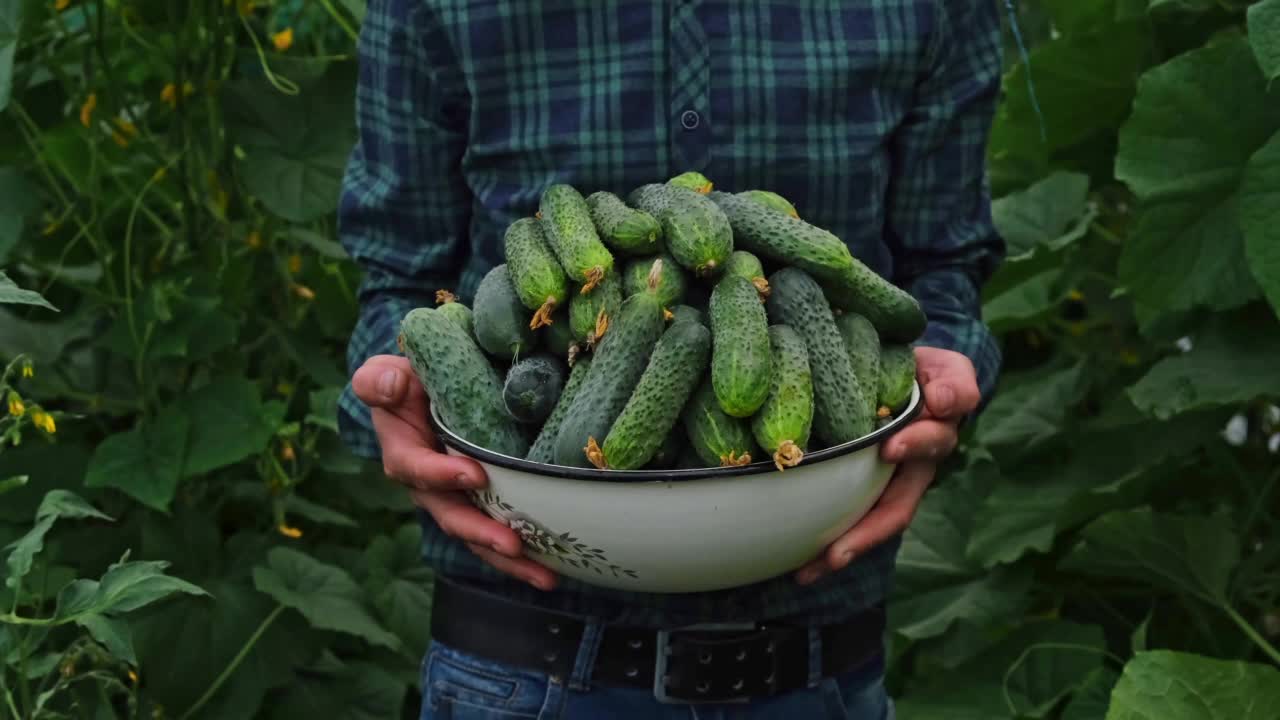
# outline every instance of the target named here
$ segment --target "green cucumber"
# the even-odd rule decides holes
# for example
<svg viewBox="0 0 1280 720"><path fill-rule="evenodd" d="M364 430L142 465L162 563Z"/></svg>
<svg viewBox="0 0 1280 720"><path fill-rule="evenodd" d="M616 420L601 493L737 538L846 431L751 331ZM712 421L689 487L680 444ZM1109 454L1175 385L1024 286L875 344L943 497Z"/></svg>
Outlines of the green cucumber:
<svg viewBox="0 0 1280 720"><path fill-rule="evenodd" d="M713 188L713 183L704 175L695 171L687 171L676 176L668 180L669 185L685 188L704 195L710 192Z"/></svg>
<svg viewBox="0 0 1280 720"><path fill-rule="evenodd" d="M850 359L828 303L820 287L813 277L799 268L789 267L777 271L769 278L772 291L766 306L771 323L793 327L804 339L809 356L813 379L815 402L813 429L815 437L829 446L840 444L862 437L873 429L873 416L867 414L865 395L871 388L864 389L854 373Z"/></svg>
<svg viewBox="0 0 1280 720"><path fill-rule="evenodd" d="M705 196L684 188L667 184L650 184L639 187L628 196L628 203L658 218L662 228L667 251L679 264L700 276L717 276L733 250L734 240L730 225L723 212Z"/></svg>
<svg viewBox="0 0 1280 720"><path fill-rule="evenodd" d="M752 282L759 294L762 301L768 298L769 292L769 285L761 262L754 254L741 250L735 250L730 256L724 269L725 275L737 275L743 277Z"/></svg>
<svg viewBox="0 0 1280 720"><path fill-rule="evenodd" d="M655 291L663 308L671 308L683 301L688 283L684 271L669 255L663 254L658 256L632 260L625 266L623 274L623 295L627 296L648 290L648 277L654 263L658 258L663 260L658 286Z"/></svg>
<svg viewBox="0 0 1280 720"><path fill-rule="evenodd" d="M662 334L640 379L622 411L615 420L594 461L602 468L627 470L641 468L651 460L678 419L682 410L706 369L711 343L711 333L698 323L674 323Z"/></svg>
<svg viewBox="0 0 1280 720"><path fill-rule="evenodd" d="M518 425L506 414L502 400L502 381L476 342L452 319L433 308L418 308L406 314L400 325L400 340L414 370L446 427L465 440L488 450L513 457L523 457L529 445Z"/></svg>
<svg viewBox="0 0 1280 720"><path fill-rule="evenodd" d="M533 218L522 218L510 224L504 236L504 251L511 278L521 301L528 310L535 311L530 324L532 330L552 323L552 314L556 308L564 304L567 297L568 282L562 267L546 241L539 221Z"/></svg>
<svg viewBox="0 0 1280 720"><path fill-rule="evenodd" d="M769 392L773 368L768 331L769 321L755 286L745 278L734 275L722 278L713 289L709 310L714 343L711 370L713 384L720 406L730 416L742 418L751 416L764 402Z"/></svg>
<svg viewBox="0 0 1280 720"><path fill-rule="evenodd" d="M660 251L662 247L661 227L656 219L648 213L629 207L618 196L601 190L588 196L586 200L593 221L602 240L609 247L631 255L647 255Z"/></svg>
<svg viewBox="0 0 1280 720"><path fill-rule="evenodd" d="M581 356L576 359L555 407L543 425L525 459L550 465L553 461L555 442L560 428L567 416L573 402L589 371L591 360L591 356Z"/></svg>
<svg viewBox="0 0 1280 720"><path fill-rule="evenodd" d="M543 336L542 344L549 352L562 359L567 358L570 348L575 342L568 306L556 310L552 317L552 322L541 330Z"/></svg>
<svg viewBox="0 0 1280 720"><path fill-rule="evenodd" d="M705 313L701 310L693 306L685 304L681 304L672 309L672 318L669 320L673 323L678 322L691 321L700 324L709 329L710 325L709 321Z"/></svg>
<svg viewBox="0 0 1280 720"><path fill-rule="evenodd" d="M678 419L643 469L652 470L665 470L675 468L681 457L689 448L685 431Z"/></svg>
<svg viewBox="0 0 1280 720"><path fill-rule="evenodd" d="M436 293L437 310L457 323L474 339L473 316L470 308L458 301L451 292L439 289Z"/></svg>
<svg viewBox="0 0 1280 720"><path fill-rule="evenodd" d="M910 343L922 335L926 327L927 319L918 301L907 291L893 284L856 259L853 264L834 277L821 279L824 291L833 307L863 315L872 323L883 340L896 343Z"/></svg>
<svg viewBox="0 0 1280 720"><path fill-rule="evenodd" d="M533 424L542 422L549 416L562 392L567 374L564 362L546 354L537 354L519 361L508 370L503 387L503 402L509 414L518 422Z"/></svg>
<svg viewBox="0 0 1280 720"><path fill-rule="evenodd" d="M539 214L547 241L565 271L574 282L580 284L579 292L590 293L613 269L614 258L599 238L585 199L574 187L566 184L554 184L545 190L540 201Z"/></svg>
<svg viewBox="0 0 1280 720"><path fill-rule="evenodd" d="M749 464L757 450L748 420L731 417L723 412L716 397L710 377L706 376L697 390L685 405L681 415L690 443L705 467L738 466Z"/></svg>
<svg viewBox="0 0 1280 720"><path fill-rule="evenodd" d="M740 194L749 199L775 211L794 218L799 218L798 213L793 205L786 199L774 192L762 190L749 190Z"/></svg>
<svg viewBox="0 0 1280 720"><path fill-rule="evenodd" d="M799 463L807 449L812 426L814 407L813 383L808 353L803 338L791 327L784 325L774 325L769 328L769 337L774 358L774 371L768 397L758 412L751 420L753 436L763 449L772 454L775 465L780 471Z"/></svg>
<svg viewBox="0 0 1280 720"><path fill-rule="evenodd" d="M710 198L724 213L730 223L735 244L761 257L799 268L817 277L834 278L848 272L854 261L845 243L830 232L802 220L779 213L740 194L711 193Z"/></svg>
<svg viewBox="0 0 1280 720"><path fill-rule="evenodd" d="M590 372L558 433L554 450L555 464L588 468L591 464L586 452L591 443L603 442L617 417L621 413L646 367L654 348L665 326L661 307L654 293L640 293L625 300L615 318L610 321L608 330L595 349Z"/></svg>
<svg viewBox="0 0 1280 720"><path fill-rule="evenodd" d="M570 326L574 340L588 347L593 347L597 340L597 331L607 330L609 319L616 315L622 304L623 300L621 279L615 274L608 275L596 290L587 294L576 292L571 294L569 309Z"/></svg>
<svg viewBox="0 0 1280 720"><path fill-rule="evenodd" d="M507 360L527 354L535 347L536 339L529 322L531 313L520 300L505 263L494 267L483 277L476 291L472 310L474 332L481 347L492 355Z"/></svg>
<svg viewBox="0 0 1280 720"><path fill-rule="evenodd" d="M864 317L855 313L843 313L835 318L835 323L842 337L852 365L854 373L864 391L864 399L867 413L874 416L878 407L875 392L869 391L878 386L880 375L880 339L873 325Z"/></svg>
<svg viewBox="0 0 1280 720"><path fill-rule="evenodd" d="M896 414L904 408L911 398L913 385L916 378L916 363L913 347L903 344L886 344L881 346L877 390L878 416L885 417Z"/></svg>

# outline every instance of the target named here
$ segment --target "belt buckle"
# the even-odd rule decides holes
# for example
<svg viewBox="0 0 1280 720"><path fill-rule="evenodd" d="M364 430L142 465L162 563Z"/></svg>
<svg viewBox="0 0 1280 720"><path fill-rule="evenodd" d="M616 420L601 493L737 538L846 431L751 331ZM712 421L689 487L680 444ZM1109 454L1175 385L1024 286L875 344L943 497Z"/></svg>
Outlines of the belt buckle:
<svg viewBox="0 0 1280 720"><path fill-rule="evenodd" d="M655 651L656 655L653 691L654 696L660 703L672 705L742 703L749 703L752 698L748 695L726 697L700 698L695 696L673 695L669 692L666 682L669 663L671 638L672 633L708 631L742 631L747 630L762 631L766 628L761 624L753 622L739 623L710 623L682 626L673 630L659 630L656 635Z"/></svg>

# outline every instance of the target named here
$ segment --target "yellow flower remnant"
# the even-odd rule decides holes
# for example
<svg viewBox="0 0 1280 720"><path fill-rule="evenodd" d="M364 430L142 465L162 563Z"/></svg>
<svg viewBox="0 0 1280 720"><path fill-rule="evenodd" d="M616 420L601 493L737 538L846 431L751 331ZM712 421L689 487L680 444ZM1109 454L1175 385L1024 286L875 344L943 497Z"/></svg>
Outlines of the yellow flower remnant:
<svg viewBox="0 0 1280 720"><path fill-rule="evenodd" d="M138 674L134 670L130 669L127 674L132 684L136 686L138 684L139 678Z"/></svg>
<svg viewBox="0 0 1280 720"><path fill-rule="evenodd" d="M22 364L21 373L23 378L34 378L34 369L33 365L29 359L24 359Z"/></svg>
<svg viewBox="0 0 1280 720"><path fill-rule="evenodd" d="M96 93L90 93L86 98L80 110L79 118L82 125L87 128L90 127L93 113L97 105L97 100Z"/></svg>
<svg viewBox="0 0 1280 720"><path fill-rule="evenodd" d="M41 410L34 410L31 415L32 423L38 428L51 435L56 433L56 424L53 417L49 414Z"/></svg>
<svg viewBox="0 0 1280 720"><path fill-rule="evenodd" d="M55 0L54 7L55 11L61 12L68 8L70 4L70 0Z"/></svg>
<svg viewBox="0 0 1280 720"><path fill-rule="evenodd" d="M287 441L283 441L280 450L280 459L286 462L293 462L296 458L295 451L291 443Z"/></svg>
<svg viewBox="0 0 1280 720"><path fill-rule="evenodd" d="M289 526L286 522L281 522L277 527L277 531L284 536L293 539L299 539L303 534L299 528Z"/></svg>
<svg viewBox="0 0 1280 720"><path fill-rule="evenodd" d="M8 414L14 417L21 417L25 412L25 406L20 397L16 392L10 391L7 398Z"/></svg>
<svg viewBox="0 0 1280 720"><path fill-rule="evenodd" d="M137 135L137 127L131 122L122 118L117 118L112 121L116 129L112 133L112 138L115 143L123 148L128 146L131 139Z"/></svg>
<svg viewBox="0 0 1280 720"><path fill-rule="evenodd" d="M307 301L311 301L315 299L316 296L314 291L305 285L299 284L295 284L293 287L293 292L300 298Z"/></svg>
<svg viewBox="0 0 1280 720"><path fill-rule="evenodd" d="M177 100L177 87L175 83L171 82L165 85L160 93L161 100L167 104L172 108L176 108ZM194 85L189 81L183 82L182 91L183 98L189 96L194 93Z"/></svg>
<svg viewBox="0 0 1280 720"><path fill-rule="evenodd" d="M293 28L287 27L284 29L271 35L271 39L274 46L277 51L282 52L286 51L292 46L294 38Z"/></svg>

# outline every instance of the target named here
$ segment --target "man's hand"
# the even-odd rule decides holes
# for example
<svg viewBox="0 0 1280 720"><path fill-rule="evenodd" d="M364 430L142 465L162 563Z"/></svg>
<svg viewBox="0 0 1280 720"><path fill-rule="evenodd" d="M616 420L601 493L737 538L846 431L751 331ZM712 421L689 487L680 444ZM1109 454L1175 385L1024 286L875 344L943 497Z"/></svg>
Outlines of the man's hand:
<svg viewBox="0 0 1280 720"><path fill-rule="evenodd" d="M937 466L956 446L959 420L975 409L980 401L975 369L967 357L957 352L934 348L920 347L915 349L917 376L923 392L925 409L917 419L890 438L882 448L881 456L886 462L899 463L894 476L872 510L846 533L831 544L821 556L797 571L796 578L800 584L809 584L829 573L842 569L853 559L905 529L909 524L925 492L933 480Z"/></svg>
<svg viewBox="0 0 1280 720"><path fill-rule="evenodd" d="M385 473L407 487L414 503L428 512L445 533L466 543L468 548L491 566L543 590L554 588L557 576L546 568L523 557L521 541L514 531L489 517L470 503L463 490L482 488L488 483L482 468L470 458L445 455L427 423L428 399L406 358L388 355L371 357L353 376L353 391L371 410L373 423L381 448Z"/></svg>

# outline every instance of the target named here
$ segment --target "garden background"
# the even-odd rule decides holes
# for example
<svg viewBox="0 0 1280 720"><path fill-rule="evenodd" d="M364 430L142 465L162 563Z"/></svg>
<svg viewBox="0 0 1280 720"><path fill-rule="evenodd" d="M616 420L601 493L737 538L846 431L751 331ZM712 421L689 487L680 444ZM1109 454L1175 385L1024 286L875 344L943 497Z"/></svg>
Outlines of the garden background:
<svg viewBox="0 0 1280 720"><path fill-rule="evenodd" d="M345 378L343 347L355 320L358 273L334 239L334 202L353 131L354 50L363 0L0 0L0 416L0 718L414 718L418 664L427 641L430 574L418 561L418 535L404 492L344 451L335 434L335 398ZM946 478L929 494L904 542L892 614L891 688L903 719L1275 720L1280 707L1280 385L1280 61L1280 0L1038 0L1015 4L1035 92L1009 26L1006 85L989 152L996 214L1010 257L986 291L985 315L1004 345L1007 366L997 397L967 434Z"/></svg>

